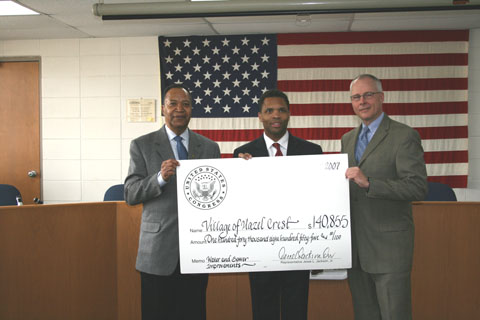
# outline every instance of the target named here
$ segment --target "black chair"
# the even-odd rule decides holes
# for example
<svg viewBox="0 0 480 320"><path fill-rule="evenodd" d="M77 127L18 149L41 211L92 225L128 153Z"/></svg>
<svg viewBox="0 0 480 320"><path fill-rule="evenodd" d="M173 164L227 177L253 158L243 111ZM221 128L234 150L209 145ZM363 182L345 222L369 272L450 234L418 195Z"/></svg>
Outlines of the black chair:
<svg viewBox="0 0 480 320"><path fill-rule="evenodd" d="M428 192L427 196L424 201L457 201L456 195L451 187L445 184L441 183L432 182L428 182Z"/></svg>
<svg viewBox="0 0 480 320"><path fill-rule="evenodd" d="M7 184L0 184L0 206L18 205L17 204L16 196L20 196L21 198L21 194L20 192L15 186Z"/></svg>
<svg viewBox="0 0 480 320"><path fill-rule="evenodd" d="M110 187L105 193L104 197L104 201L124 201L124 185L122 184L118 184Z"/></svg>

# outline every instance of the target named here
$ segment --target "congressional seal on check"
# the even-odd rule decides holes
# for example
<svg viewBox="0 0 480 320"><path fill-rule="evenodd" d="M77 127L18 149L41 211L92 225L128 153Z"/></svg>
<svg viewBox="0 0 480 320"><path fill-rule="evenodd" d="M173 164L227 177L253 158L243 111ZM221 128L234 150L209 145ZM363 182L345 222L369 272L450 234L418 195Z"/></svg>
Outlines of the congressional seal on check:
<svg viewBox="0 0 480 320"><path fill-rule="evenodd" d="M345 177L348 161L346 154L331 154L279 157L259 157L248 160L240 159L220 159L180 161L177 174L180 261L182 273L210 273L324 269L351 268L351 248L349 190L349 182Z"/></svg>

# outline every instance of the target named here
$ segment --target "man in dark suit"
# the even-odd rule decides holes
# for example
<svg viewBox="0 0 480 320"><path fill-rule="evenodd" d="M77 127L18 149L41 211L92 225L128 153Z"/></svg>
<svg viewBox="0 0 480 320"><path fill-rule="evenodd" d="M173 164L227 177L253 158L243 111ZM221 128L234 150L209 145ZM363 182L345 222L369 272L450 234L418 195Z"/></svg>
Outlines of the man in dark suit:
<svg viewBox="0 0 480 320"><path fill-rule="evenodd" d="M352 232L352 268L348 272L348 279L353 301L355 320L408 320L412 318L410 277L413 257L414 235L411 201L424 199L427 192L427 175L419 133L408 126L391 119L382 111L384 96L380 80L371 75L363 74L353 80L350 87L353 110L362 121L362 125L343 135L341 142L341 153L348 153L350 167L346 172L346 176L350 181L350 193Z"/></svg>
<svg viewBox="0 0 480 320"><path fill-rule="evenodd" d="M300 271L262 272L253 272L249 274L250 280L253 320L298 320L307 319L308 294L309 286L309 271ZM276 90L269 90L262 95L259 102L260 108L258 116L264 127L264 135L234 150L234 157L242 157L246 159L254 157L283 156L321 154L322 150L320 146L291 135L287 130L290 115L288 98L283 92ZM273 200L282 202L280 198Z"/></svg>
<svg viewBox="0 0 480 320"><path fill-rule="evenodd" d="M143 204L141 227L136 267L140 271L141 279L142 319L160 319L177 320L206 319L206 291L208 279L208 274L179 274L179 246L178 221L176 167L180 165L178 160L220 158L220 152L218 144L188 129L192 108L191 96L188 90L180 85L172 85L165 89L162 110L166 124L159 130L132 140L130 148L130 166L125 182L125 200L130 205Z"/></svg>

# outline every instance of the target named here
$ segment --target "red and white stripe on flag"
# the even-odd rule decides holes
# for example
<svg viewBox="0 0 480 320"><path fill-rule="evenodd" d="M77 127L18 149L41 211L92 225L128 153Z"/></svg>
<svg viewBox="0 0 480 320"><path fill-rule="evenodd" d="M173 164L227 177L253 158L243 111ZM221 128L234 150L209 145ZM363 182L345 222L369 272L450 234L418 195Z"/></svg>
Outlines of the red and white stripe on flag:
<svg viewBox="0 0 480 320"><path fill-rule="evenodd" d="M351 107L349 96L350 81L359 74L369 73L381 78L385 94L384 111L391 117L416 129L421 135L429 181L442 182L456 188L467 188L468 170L468 30L444 31L408 31L285 34L277 35L278 88L288 95L291 105L291 114L289 130L293 134L321 145L326 153L339 153L341 136L360 124ZM191 128L206 132L208 128L223 129L227 136L236 131L234 142L224 136L219 142L223 156L229 157L235 148L259 136L262 131L258 118L230 118L226 124L226 119L192 119Z"/></svg>

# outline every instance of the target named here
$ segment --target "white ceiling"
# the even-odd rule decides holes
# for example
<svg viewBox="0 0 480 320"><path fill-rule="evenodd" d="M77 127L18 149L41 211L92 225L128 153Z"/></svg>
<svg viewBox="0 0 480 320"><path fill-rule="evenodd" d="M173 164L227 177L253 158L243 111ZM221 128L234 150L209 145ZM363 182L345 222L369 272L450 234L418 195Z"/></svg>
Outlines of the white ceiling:
<svg viewBox="0 0 480 320"><path fill-rule="evenodd" d="M44 39L121 37L142 36L166 36L232 34L328 32L351 31L415 30L435 30L480 28L480 10L464 10L370 13L317 14L311 16L311 23L306 26L295 25L295 15L277 16L192 18L104 21L92 13L92 5L99 2L108 3L163 2L158 0L106 0L102 1L94 0L20 0L16 2L43 14L36 16L0 16L0 40ZM183 0L176 0L176 2L186 2Z"/></svg>

